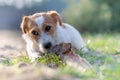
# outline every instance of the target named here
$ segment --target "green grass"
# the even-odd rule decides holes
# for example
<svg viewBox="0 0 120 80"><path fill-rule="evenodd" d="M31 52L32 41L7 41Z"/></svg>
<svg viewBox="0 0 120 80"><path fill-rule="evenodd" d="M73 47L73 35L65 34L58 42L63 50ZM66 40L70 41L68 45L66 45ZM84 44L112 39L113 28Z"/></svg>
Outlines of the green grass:
<svg viewBox="0 0 120 80"><path fill-rule="evenodd" d="M30 63L31 63L31 62L27 56L22 56L20 57L15 57L10 59L6 58L1 59L0 62L1 63L6 66L10 66L15 65L21 62Z"/></svg>
<svg viewBox="0 0 120 80"><path fill-rule="evenodd" d="M59 56L51 55L46 55L42 58L35 59L38 64L41 63L47 64L49 63L54 64L58 63L61 67L58 69L57 70L59 73L59 75L66 74L66 75L70 75L74 77L80 78L82 80L119 80L120 78L120 34L118 33L112 33L94 34L87 33L83 35L83 37L88 48L89 48L89 52L85 53L80 52L82 51L77 51L78 54L82 57L89 61L92 66L94 70L94 72L92 71L81 72L77 70L74 68L67 66L61 61ZM24 56L26 57L12 58L11 60L7 59L3 60L0 63L4 63L3 64L8 66L10 65L14 65L20 62L24 62L27 63L32 64L28 58L28 57Z"/></svg>
<svg viewBox="0 0 120 80"><path fill-rule="evenodd" d="M80 53L80 55L88 60L93 66L98 75L99 79L106 80L119 80L120 78L120 34L116 33L112 34L103 33L105 34L85 34L84 36L85 42L86 40L87 45L90 49L90 51L86 54L84 54Z"/></svg>
<svg viewBox="0 0 120 80"><path fill-rule="evenodd" d="M120 34L116 33L112 34L103 33L105 34L85 34L84 37L86 41L87 45L90 49L92 49L96 51L100 51L99 52L107 54L107 53L112 54L117 53L115 52L120 52L120 47L119 49L120 41L120 35L119 37Z"/></svg>
<svg viewBox="0 0 120 80"><path fill-rule="evenodd" d="M45 54L44 56L40 58L36 58L35 63L36 61L38 65L39 63L42 64L40 63L45 64L53 68L55 67L59 67L57 66L61 67L65 66L65 62L64 64L62 60L61 62L60 56L58 56L54 54Z"/></svg>

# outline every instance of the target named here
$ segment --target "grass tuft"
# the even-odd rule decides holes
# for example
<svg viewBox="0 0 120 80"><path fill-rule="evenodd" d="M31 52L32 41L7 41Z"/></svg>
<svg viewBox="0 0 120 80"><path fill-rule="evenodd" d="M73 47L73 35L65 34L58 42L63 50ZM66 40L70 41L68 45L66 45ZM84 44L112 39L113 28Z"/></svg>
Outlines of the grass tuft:
<svg viewBox="0 0 120 80"><path fill-rule="evenodd" d="M57 66L61 67L65 66L65 62L64 64L63 61L59 58L61 57L54 54L45 54L43 57L39 58L36 59L35 62L40 63L46 64L51 67L59 67Z"/></svg>

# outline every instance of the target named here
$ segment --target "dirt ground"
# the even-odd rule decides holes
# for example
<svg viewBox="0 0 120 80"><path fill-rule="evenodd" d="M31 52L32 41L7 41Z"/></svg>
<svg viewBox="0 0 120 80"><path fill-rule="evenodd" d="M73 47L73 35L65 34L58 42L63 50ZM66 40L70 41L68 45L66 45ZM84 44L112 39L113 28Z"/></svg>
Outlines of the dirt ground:
<svg viewBox="0 0 120 80"><path fill-rule="evenodd" d="M21 51L25 51L25 43L22 38L22 33L20 31L10 30L0 30L0 35L1 33L0 38L0 56L10 57L14 57L23 55Z"/></svg>

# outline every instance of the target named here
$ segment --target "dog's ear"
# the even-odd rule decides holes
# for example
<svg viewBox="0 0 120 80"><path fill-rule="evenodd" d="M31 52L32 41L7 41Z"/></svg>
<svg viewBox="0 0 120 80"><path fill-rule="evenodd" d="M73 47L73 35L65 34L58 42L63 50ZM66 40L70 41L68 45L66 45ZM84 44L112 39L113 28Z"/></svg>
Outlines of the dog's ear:
<svg viewBox="0 0 120 80"><path fill-rule="evenodd" d="M61 17L60 17L59 13L58 13L55 11L49 11L48 13L53 19L56 24L59 23L59 25L62 25Z"/></svg>
<svg viewBox="0 0 120 80"><path fill-rule="evenodd" d="M22 23L21 21L21 26L22 32L26 34L28 31L28 27L29 17L27 16L23 16Z"/></svg>

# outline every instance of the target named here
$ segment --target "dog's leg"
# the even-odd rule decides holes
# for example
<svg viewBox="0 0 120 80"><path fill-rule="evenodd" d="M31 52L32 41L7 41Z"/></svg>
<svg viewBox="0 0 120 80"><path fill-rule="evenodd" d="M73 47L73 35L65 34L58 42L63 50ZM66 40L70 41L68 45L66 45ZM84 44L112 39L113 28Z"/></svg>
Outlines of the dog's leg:
<svg viewBox="0 0 120 80"><path fill-rule="evenodd" d="M29 58L32 62L38 57L40 57L39 46L38 48L37 42L33 42L30 38L30 37L26 35L22 35L22 36L25 41L27 45L26 46L27 53Z"/></svg>
<svg viewBox="0 0 120 80"><path fill-rule="evenodd" d="M35 61L36 58L41 57L40 54L38 46L33 44L33 42L28 42L26 48L29 58L32 62Z"/></svg>

